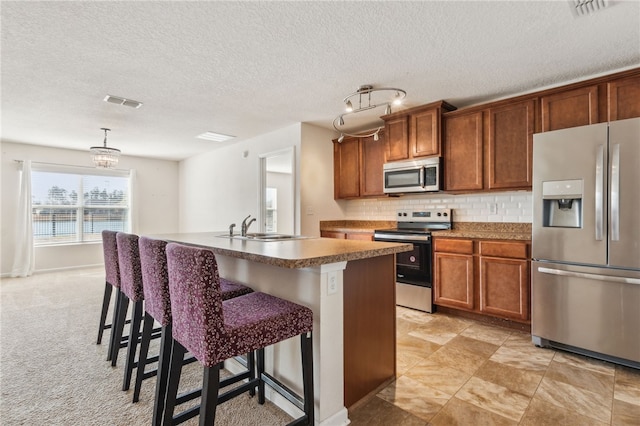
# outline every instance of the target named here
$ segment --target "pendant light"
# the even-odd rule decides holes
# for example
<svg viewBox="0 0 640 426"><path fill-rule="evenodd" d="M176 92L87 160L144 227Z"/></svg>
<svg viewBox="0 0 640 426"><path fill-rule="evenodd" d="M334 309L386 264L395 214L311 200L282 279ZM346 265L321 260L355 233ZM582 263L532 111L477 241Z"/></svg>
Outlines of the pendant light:
<svg viewBox="0 0 640 426"><path fill-rule="evenodd" d="M106 168L108 169L117 167L119 157L121 153L119 149L107 147L107 132L111 130L107 128L101 128L104 132L104 137L103 146L95 146L90 148L90 152L92 153L92 159L96 168Z"/></svg>

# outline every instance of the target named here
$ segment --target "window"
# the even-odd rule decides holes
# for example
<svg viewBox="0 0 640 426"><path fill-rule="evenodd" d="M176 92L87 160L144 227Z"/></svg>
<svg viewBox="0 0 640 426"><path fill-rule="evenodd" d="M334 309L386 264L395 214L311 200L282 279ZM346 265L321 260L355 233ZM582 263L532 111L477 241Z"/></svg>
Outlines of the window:
<svg viewBox="0 0 640 426"><path fill-rule="evenodd" d="M102 230L130 232L130 179L128 173L125 175L120 172L92 170L70 167L38 165L32 169L32 216L34 243L40 245L81 242L100 241Z"/></svg>

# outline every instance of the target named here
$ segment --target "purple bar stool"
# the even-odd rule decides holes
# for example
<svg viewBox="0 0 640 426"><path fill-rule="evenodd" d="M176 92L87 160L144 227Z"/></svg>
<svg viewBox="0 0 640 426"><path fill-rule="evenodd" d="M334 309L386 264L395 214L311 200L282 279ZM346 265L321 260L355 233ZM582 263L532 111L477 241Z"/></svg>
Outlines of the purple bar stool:
<svg viewBox="0 0 640 426"><path fill-rule="evenodd" d="M214 425L217 405L245 392L258 389L258 402L263 405L265 383L304 411L304 415L289 424L312 424L314 419L313 360L312 340L313 314L309 308L260 292L256 292L223 301L221 294L216 259L211 250L170 243L167 247L170 299L173 321L173 343L163 424L178 424L199 414L199 425ZM297 336L301 337L301 343L304 399L264 371L264 347ZM174 417L174 409L180 399L176 398L182 367L182 359L186 351L192 353L204 367L201 405L185 411ZM219 374L222 363L228 358L257 351L257 376L231 390L218 395L219 389L235 378L220 381Z"/></svg>
<svg viewBox="0 0 640 426"><path fill-rule="evenodd" d="M111 329L111 333L108 348L107 361L111 360L114 346L116 346L114 332L120 300L120 275L116 237L116 231L102 230L103 249L105 268L105 286L98 333L97 344L101 344L104 330ZM112 293L114 287L116 291L113 312L113 318L111 324L106 324L106 320ZM117 346L118 350L122 345L122 336Z"/></svg>
<svg viewBox="0 0 640 426"><path fill-rule="evenodd" d="M172 342L173 342L166 251L167 242L142 236L139 240L140 259L145 303L144 308L145 312L138 365L143 367L137 368L133 399L133 403L138 401L141 387L143 380L157 375L153 420L153 425L159 425L162 420L165 398ZM152 327L155 320L162 325L160 352L158 359L158 369L146 372L144 368L146 364L155 360L147 359ZM222 299L227 299L250 293L252 289L244 285L227 280L221 279ZM252 357L247 359L251 373L255 375ZM197 360L192 357L184 360L183 365ZM199 396L201 392L197 391L197 396L194 392L193 397Z"/></svg>
<svg viewBox="0 0 640 426"><path fill-rule="evenodd" d="M118 251L118 259L120 270L121 287L120 303L116 325L114 332L116 339L120 338L123 332L129 301L134 302L127 348L127 355L125 364L123 385L122 390L129 390L133 369L136 365L135 356L139 339L144 297L142 285L142 279L138 246L138 235L118 232L116 236ZM117 364L118 349L114 348L111 360L113 366Z"/></svg>

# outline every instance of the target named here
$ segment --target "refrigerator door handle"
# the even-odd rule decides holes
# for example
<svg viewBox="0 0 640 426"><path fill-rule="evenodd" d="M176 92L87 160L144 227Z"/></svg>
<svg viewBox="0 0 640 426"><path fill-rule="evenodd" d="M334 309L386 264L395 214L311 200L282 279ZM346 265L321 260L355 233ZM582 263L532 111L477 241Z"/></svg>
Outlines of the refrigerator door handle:
<svg viewBox="0 0 640 426"><path fill-rule="evenodd" d="M620 241L620 144L614 144L612 147L611 174L611 241Z"/></svg>
<svg viewBox="0 0 640 426"><path fill-rule="evenodd" d="M606 275L585 273L562 270L543 267L538 267L539 272L553 275L582 278L595 280L602 281L606 281L620 283L633 284L640 285L640 279L625 277L610 276Z"/></svg>
<svg viewBox="0 0 640 426"><path fill-rule="evenodd" d="M599 241L603 239L603 232L604 196L603 188L604 182L604 146L599 144L597 154L595 172L596 172L595 183L595 239Z"/></svg>

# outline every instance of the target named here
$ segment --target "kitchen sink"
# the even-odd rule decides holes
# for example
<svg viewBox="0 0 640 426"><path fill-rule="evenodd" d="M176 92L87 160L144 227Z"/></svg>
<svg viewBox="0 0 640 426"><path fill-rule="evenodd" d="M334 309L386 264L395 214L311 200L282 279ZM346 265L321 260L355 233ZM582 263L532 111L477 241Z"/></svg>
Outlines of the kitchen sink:
<svg viewBox="0 0 640 426"><path fill-rule="evenodd" d="M246 236L236 235L231 236L227 234L218 235L218 237L233 239L243 240L264 241L272 241L293 240L304 239L309 238L304 236L284 234L270 233L248 233Z"/></svg>

